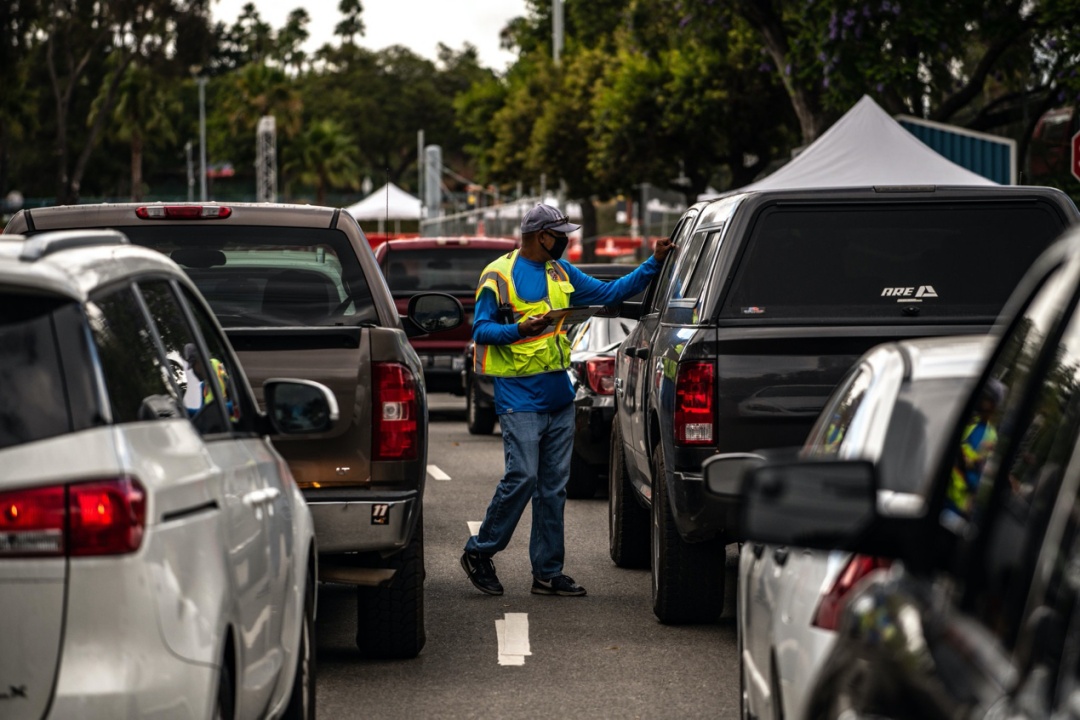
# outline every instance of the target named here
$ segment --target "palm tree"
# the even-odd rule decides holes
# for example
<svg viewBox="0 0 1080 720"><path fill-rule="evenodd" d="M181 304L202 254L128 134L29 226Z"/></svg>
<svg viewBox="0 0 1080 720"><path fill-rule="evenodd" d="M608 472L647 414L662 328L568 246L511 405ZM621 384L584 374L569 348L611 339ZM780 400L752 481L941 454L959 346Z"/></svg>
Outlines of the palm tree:
<svg viewBox="0 0 1080 720"><path fill-rule="evenodd" d="M108 133L117 140L129 143L131 152L131 200L141 201L144 190L142 170L145 145L149 137L152 143L176 141L177 135L172 119L182 116L183 109L180 99L145 66L133 64L128 67L117 89L116 100L109 117ZM94 122L105 100L104 86L92 105L88 123Z"/></svg>
<svg viewBox="0 0 1080 720"><path fill-rule="evenodd" d="M321 119L307 126L302 133L283 149L283 171L288 179L287 188L295 181L315 188L317 204L324 205L327 188L345 187L354 188L360 184L359 150L353 137L334 119Z"/></svg>
<svg viewBox="0 0 1080 720"><path fill-rule="evenodd" d="M250 63L225 78L226 87L219 97L219 111L225 119L227 128L232 137L254 138L259 118L269 115L275 116L277 130L285 139L295 136L300 128L303 103L296 89L286 74L282 70L259 63Z"/></svg>

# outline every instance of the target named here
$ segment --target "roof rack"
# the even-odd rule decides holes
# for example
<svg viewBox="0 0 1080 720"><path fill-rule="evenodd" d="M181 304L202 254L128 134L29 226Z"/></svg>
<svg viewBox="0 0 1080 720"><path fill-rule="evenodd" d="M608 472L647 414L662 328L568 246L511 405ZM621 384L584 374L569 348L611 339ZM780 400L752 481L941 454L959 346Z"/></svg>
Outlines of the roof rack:
<svg viewBox="0 0 1080 720"><path fill-rule="evenodd" d="M128 238L120 232L115 230L79 230L69 231L46 232L32 237L26 240L19 255L19 261L33 262L53 253L66 249L101 246L130 244Z"/></svg>

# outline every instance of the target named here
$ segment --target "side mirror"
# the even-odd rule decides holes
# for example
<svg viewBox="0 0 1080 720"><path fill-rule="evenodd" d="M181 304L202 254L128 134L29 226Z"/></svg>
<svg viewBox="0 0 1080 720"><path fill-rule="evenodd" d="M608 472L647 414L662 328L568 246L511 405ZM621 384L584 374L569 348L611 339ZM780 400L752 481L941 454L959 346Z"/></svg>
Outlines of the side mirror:
<svg viewBox="0 0 1080 720"><path fill-rule="evenodd" d="M626 301L617 306L618 310L617 316L634 320L640 320L643 313L643 303L639 301Z"/></svg>
<svg viewBox="0 0 1080 720"><path fill-rule="evenodd" d="M815 460L761 465L746 472L743 484L739 523L742 537L757 542L813 548L855 550L854 545L873 525L877 515L877 479L873 463L861 460Z"/></svg>
<svg viewBox="0 0 1080 720"><path fill-rule="evenodd" d="M706 491L710 494L716 496L721 499L737 501L742 491L744 474L749 470L761 466L766 461L763 456L753 453L727 453L712 456L705 461L702 468Z"/></svg>
<svg viewBox="0 0 1080 720"><path fill-rule="evenodd" d="M293 379L270 378L263 385L264 396L268 419L275 434L288 435L301 435L327 432L332 429L339 418L339 408L334 394L325 386L317 382Z"/></svg>
<svg viewBox="0 0 1080 720"><path fill-rule="evenodd" d="M412 297L409 302L405 325L406 333L409 337L454 329L464 322L464 311L460 302L454 296L444 293L420 293Z"/></svg>

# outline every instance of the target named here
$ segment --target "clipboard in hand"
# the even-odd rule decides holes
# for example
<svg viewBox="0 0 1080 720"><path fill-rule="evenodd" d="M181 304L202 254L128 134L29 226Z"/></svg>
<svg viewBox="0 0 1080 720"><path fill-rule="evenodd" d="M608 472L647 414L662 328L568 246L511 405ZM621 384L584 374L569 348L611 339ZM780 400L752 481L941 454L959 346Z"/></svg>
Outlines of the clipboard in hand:
<svg viewBox="0 0 1080 720"><path fill-rule="evenodd" d="M593 305L589 306L582 306L551 310L546 313L544 317L552 324L559 323L566 325L579 323L591 317L606 307L602 305Z"/></svg>

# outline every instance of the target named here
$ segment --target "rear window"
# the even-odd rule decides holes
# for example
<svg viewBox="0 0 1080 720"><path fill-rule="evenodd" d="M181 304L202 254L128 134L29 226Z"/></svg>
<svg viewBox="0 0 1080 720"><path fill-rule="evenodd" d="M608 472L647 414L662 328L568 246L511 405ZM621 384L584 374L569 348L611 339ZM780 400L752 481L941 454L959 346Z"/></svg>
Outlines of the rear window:
<svg viewBox="0 0 1080 720"><path fill-rule="evenodd" d="M233 327L354 325L379 321L367 280L347 236L338 230L263 226L232 226L201 224L196 228L188 226L146 224L121 228L133 242L168 255L182 267L206 298L222 326Z"/></svg>
<svg viewBox="0 0 1080 720"><path fill-rule="evenodd" d="M1060 216L1047 204L1002 201L883 206L771 207L759 215L721 312L724 318L880 320L916 317L958 321L992 321L1033 261L1064 228Z"/></svg>
<svg viewBox="0 0 1080 720"><path fill-rule="evenodd" d="M65 434L72 429L53 319L53 312L73 301L12 294L0 294L0 449L11 447Z"/></svg>
<svg viewBox="0 0 1080 720"><path fill-rule="evenodd" d="M382 261L382 268L391 292L397 294L424 291L475 292L481 275L487 265L506 252L501 249L477 249L445 247L408 250L390 250Z"/></svg>

